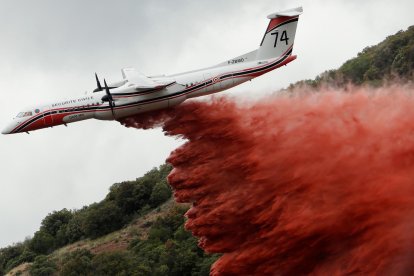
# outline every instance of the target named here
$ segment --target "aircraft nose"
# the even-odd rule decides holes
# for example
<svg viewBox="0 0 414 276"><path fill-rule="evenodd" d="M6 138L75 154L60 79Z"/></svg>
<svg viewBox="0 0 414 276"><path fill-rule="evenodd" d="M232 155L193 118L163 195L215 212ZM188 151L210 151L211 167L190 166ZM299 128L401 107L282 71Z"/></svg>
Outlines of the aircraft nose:
<svg viewBox="0 0 414 276"><path fill-rule="evenodd" d="M8 126L4 128L1 132L3 134L10 134L12 130L12 126L10 125L8 125Z"/></svg>

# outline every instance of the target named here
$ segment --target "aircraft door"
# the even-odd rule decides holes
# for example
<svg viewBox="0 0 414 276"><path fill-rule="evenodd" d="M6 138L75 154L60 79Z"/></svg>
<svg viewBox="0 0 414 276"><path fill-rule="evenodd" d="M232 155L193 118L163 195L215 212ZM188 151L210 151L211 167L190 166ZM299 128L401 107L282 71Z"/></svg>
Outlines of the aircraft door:
<svg viewBox="0 0 414 276"><path fill-rule="evenodd" d="M53 124L53 120L52 113L50 110L51 110L50 106L46 106L44 109L44 113L43 118L45 126L51 126Z"/></svg>

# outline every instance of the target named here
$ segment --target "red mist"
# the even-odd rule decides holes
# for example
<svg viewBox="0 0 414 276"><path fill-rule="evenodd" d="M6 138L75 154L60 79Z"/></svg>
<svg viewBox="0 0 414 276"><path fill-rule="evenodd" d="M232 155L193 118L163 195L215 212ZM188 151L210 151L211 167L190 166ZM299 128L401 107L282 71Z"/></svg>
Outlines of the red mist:
<svg viewBox="0 0 414 276"><path fill-rule="evenodd" d="M129 127L145 128L161 126L167 135L186 138L185 144L171 153L167 161L175 167L168 178L178 202L193 202L193 207L188 211L186 228L199 238L199 245L209 252L225 253L212 267L211 275L343 275L347 274L396 275L414 275L414 99L412 90L397 85L375 90L351 87L342 92L327 88L317 92L300 91L284 96L272 96L247 105L222 97L206 102L189 102L169 110L124 119L122 123Z"/></svg>

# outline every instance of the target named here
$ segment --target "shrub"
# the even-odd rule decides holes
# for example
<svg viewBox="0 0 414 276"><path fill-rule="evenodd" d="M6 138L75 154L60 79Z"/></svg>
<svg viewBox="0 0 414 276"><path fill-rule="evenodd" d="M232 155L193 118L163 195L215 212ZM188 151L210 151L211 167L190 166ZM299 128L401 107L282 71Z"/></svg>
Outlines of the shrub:
<svg viewBox="0 0 414 276"><path fill-rule="evenodd" d="M96 255L93 259L92 262L93 271L93 275L107 276L117 275L121 276L122 275L128 276L129 275L137 275L137 268L139 265L128 252L107 252L109 253L104 253Z"/></svg>
<svg viewBox="0 0 414 276"><path fill-rule="evenodd" d="M40 231L37 231L32 239L29 244L29 248L34 252L38 254L48 254L52 252L54 250L55 240L53 236L43 230L38 230Z"/></svg>
<svg viewBox="0 0 414 276"><path fill-rule="evenodd" d="M30 275L33 276L49 276L53 275L56 271L56 264L46 256L42 255L36 257L33 263L30 268Z"/></svg>
<svg viewBox="0 0 414 276"><path fill-rule="evenodd" d="M93 270L92 264L93 254L89 251L85 249L80 249L65 255L63 261L61 265L60 275L65 276L90 275Z"/></svg>
<svg viewBox="0 0 414 276"><path fill-rule="evenodd" d="M49 234L52 236L56 237L57 234L59 230L63 227L69 222L73 215L72 212L66 209L63 209L59 211L55 211L47 215L43 220L41 224L41 228L40 229Z"/></svg>
<svg viewBox="0 0 414 276"><path fill-rule="evenodd" d="M161 181L157 183L156 183L152 190L150 198L150 204L153 208L154 207L158 206L166 201L170 198L172 193L171 189L167 183L166 179L165 179Z"/></svg>
<svg viewBox="0 0 414 276"><path fill-rule="evenodd" d="M121 210L114 202L110 201L103 201L103 202L91 205L85 212L83 219L82 225L83 231L87 237L96 238L109 233L115 230L120 229L123 225L123 218Z"/></svg>

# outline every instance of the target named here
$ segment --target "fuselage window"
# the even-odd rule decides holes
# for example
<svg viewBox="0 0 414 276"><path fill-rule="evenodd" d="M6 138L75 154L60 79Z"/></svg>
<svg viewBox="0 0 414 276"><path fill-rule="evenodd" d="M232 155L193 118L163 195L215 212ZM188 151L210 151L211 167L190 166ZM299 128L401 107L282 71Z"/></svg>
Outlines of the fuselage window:
<svg viewBox="0 0 414 276"><path fill-rule="evenodd" d="M31 116L34 114L30 111L31 112L21 112L16 116L19 118Z"/></svg>

